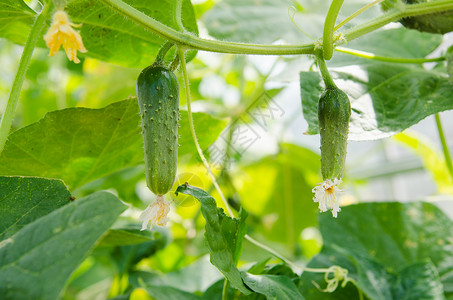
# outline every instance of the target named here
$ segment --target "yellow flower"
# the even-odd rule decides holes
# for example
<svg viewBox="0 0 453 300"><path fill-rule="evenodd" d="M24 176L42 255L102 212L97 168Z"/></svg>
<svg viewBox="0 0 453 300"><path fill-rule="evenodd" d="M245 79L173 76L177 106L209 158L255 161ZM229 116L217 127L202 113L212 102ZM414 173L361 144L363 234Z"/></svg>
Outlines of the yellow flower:
<svg viewBox="0 0 453 300"><path fill-rule="evenodd" d="M81 52L87 52L83 44L80 34L70 26L76 26L72 23L71 23L68 16L64 11L58 10L53 16L52 24L44 37L46 43L50 50L49 56L53 56L59 50L61 45L62 45L64 49L69 60L79 63L80 61L77 57L77 50Z"/></svg>
<svg viewBox="0 0 453 300"><path fill-rule="evenodd" d="M170 209L169 204L167 203L162 195L158 195L155 203L150 204L142 213L139 217L139 219L142 223L142 231L146 229L150 222L150 231L154 225L164 226L167 222L167 215Z"/></svg>

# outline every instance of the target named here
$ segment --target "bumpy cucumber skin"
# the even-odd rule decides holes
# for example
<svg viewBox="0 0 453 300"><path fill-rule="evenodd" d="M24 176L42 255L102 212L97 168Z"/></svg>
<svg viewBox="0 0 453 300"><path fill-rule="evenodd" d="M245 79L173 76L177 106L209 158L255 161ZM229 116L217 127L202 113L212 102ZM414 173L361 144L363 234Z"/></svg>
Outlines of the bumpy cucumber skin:
<svg viewBox="0 0 453 300"><path fill-rule="evenodd" d="M136 89L142 124L142 131L144 143L145 161L145 171L148 187L155 195L163 195L170 191L174 182L177 168L178 148L179 99L179 87L177 79L174 73L164 67L158 66L149 66L142 71L139 76L137 82Z"/></svg>
<svg viewBox="0 0 453 300"><path fill-rule="evenodd" d="M335 87L328 87L320 98L318 105L318 117L321 140L321 169L323 180L330 179L332 180L336 178L340 179L343 177L347 146L347 142L349 127L349 122L351 114L351 108L348 96L342 91Z"/></svg>

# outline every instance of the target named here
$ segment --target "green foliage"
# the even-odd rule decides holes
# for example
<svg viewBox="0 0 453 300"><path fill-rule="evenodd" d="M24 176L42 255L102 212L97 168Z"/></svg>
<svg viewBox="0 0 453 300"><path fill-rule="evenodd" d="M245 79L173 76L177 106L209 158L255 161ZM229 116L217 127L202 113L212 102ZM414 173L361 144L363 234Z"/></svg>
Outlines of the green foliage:
<svg viewBox="0 0 453 300"><path fill-rule="evenodd" d="M304 299L304 298L297 289L295 285L288 277L279 275L255 275L244 273L243 278L246 285L256 292L265 295L267 299L281 299L294 300L298 299L300 300Z"/></svg>
<svg viewBox="0 0 453 300"><path fill-rule="evenodd" d="M66 204L69 203L71 195L61 180L52 180L40 178L14 177L0 177L0 195L1 203L0 210L0 240L7 239L26 225L40 218Z"/></svg>
<svg viewBox="0 0 453 300"><path fill-rule="evenodd" d="M79 31L89 52L80 54L81 64L70 63L62 51L50 59L43 38L44 30L29 37L39 41L29 64L24 59L14 80L22 46L28 40L30 30L43 5L51 5L45 31L50 25L54 1L0 0L0 65L5 66L0 81L0 108L2 120L14 118L11 134L1 126L0 138L8 141L0 157L0 299L152 299L249 300L280 299L372 300L403 299L453 299L453 222L435 206L424 202L344 204L361 201L361 184L375 183L355 180L347 165L341 214L334 220L329 213L318 216L312 190L320 181L320 155L308 149L317 148L318 137L298 138L305 128L297 128L300 115L292 87L299 79L303 113L310 134L318 133L318 100L324 89L312 57L299 54L313 54L322 48L322 32L330 1L312 0L240 0L206 1L192 6L191 1L151 0L68 0L65 7L75 30ZM336 83L352 99L351 140L381 139L398 133L394 139L411 149L421 159L416 162L431 174L443 198L452 194L451 166L447 143L443 142L443 158L435 142L407 132L400 132L434 113L452 109L452 54L444 37L392 25L381 28L403 15L428 22L432 28L451 19L452 0L424 1L420 4L403 6L402 0L394 0L399 11L382 12L377 4L337 26L370 0L345 1L334 24L334 54L328 65ZM177 47L186 54L190 84L186 87L194 99L194 124L188 123L187 112L183 111L178 141L179 196L166 198L171 207L165 227L155 226L152 231L139 231L138 210L156 200L146 187L139 109L134 94L138 72L153 62L158 50L167 40L176 44L164 57L166 68L172 60L176 77L181 75L174 60ZM220 195L200 162L190 127L196 128L198 141L229 205L239 216L227 216L215 201ZM236 145L250 137L242 131L255 132L261 141L250 147ZM276 60L240 55L206 55L206 51L239 54L278 55ZM20 111L6 107L9 92ZM370 152L365 159L352 159L348 162L368 164ZM199 39L197 25L204 29L204 37ZM215 150L225 150L225 157L216 156ZM328 119L338 129L338 120ZM127 209L118 199L131 205ZM182 106L188 99L182 95Z"/></svg>
<svg viewBox="0 0 453 300"><path fill-rule="evenodd" d="M49 113L40 121L17 131L11 134L3 151L0 156L0 174L7 175L13 175L36 176L54 178L60 178L71 188L75 188L124 168L138 165L143 163L142 139L139 128L140 120L136 99L131 99L114 103L102 109L70 108ZM215 131L219 134L223 127L223 122L212 117L199 113L194 116L195 124L202 121L204 126L212 126L210 133L200 134L201 147L206 148L216 139ZM185 144L186 140L181 140L180 155L187 155L195 147L191 144ZM189 126L183 112L180 134L189 135Z"/></svg>
<svg viewBox="0 0 453 300"><path fill-rule="evenodd" d="M27 225L11 237L3 241L0 250L0 292L5 299L56 299L69 276L87 254L97 240L113 223L116 219L126 208L116 197L109 193L103 192L98 192L87 197L79 199L52 212Z"/></svg>
<svg viewBox="0 0 453 300"><path fill-rule="evenodd" d="M28 36L28 33L34 21L35 17L35 12L27 5L21 0L2 0L0 3L0 10L2 13L2 17L0 20L0 36L8 39L16 43L25 44Z"/></svg>
<svg viewBox="0 0 453 300"><path fill-rule="evenodd" d="M197 198L201 203L201 211L206 221L206 229L205 236L207 245L211 255L211 263L217 267L224 275L228 279L232 286L236 288L246 295L250 293L249 289L244 285L239 271L236 266L236 260L241 247L241 241L246 232L243 223L247 215L244 210L241 213L241 218L239 219L228 217L221 208L217 208L216 201L207 193L199 188L187 185L182 185L177 188L176 193L186 194Z"/></svg>
<svg viewBox="0 0 453 300"><path fill-rule="evenodd" d="M387 203L371 203L354 205L343 208L337 221L326 215L320 215L320 228L324 241L324 247L319 255L315 256L308 266L313 267L328 267L332 265L339 265L349 270L349 275L365 295L372 299L444 299L444 292L447 297L452 295L453 279L451 272L451 267L453 263L451 252L453 241L452 221L435 206L431 204L417 202L405 204L391 202ZM324 295L310 282L315 281L321 288L325 286L323 276L315 273L303 272L301 279L302 283L301 290L307 299L318 299ZM338 288L332 295L333 299L346 299L346 295L351 295L351 283L344 289Z"/></svg>
<svg viewBox="0 0 453 300"><path fill-rule="evenodd" d="M144 67L150 64L161 46L165 41L161 38L121 16L99 1L79 0L69 0L65 9L73 23L81 25L80 30L84 44L88 51L84 56L90 57L125 66L134 67ZM4 7L8 18L2 19L0 27L8 30L1 30L1 36L21 44L25 42L36 14L22 1L1 0L0 7ZM175 1L147 0L131 0L126 2L131 5L138 8L144 13L168 26L181 31L178 27L175 16ZM198 36L198 30L192 5L190 1L184 0L183 5L182 23L186 31ZM40 46L45 47L45 43L41 40ZM191 58L196 54L192 53ZM90 10L89 14L85 13Z"/></svg>
<svg viewBox="0 0 453 300"><path fill-rule="evenodd" d="M351 140L359 141L376 139L388 137L406 129L432 114L453 108L453 104L450 100L453 96L450 82L443 74L432 71L428 71L418 67L402 66L378 63L368 64L364 70L369 80L365 81L358 76L343 72L337 72L337 77L354 87L354 91L349 91L346 84L343 89L351 98L352 111L349 136ZM315 72L300 72L300 82L304 87L301 92L303 111L309 122L308 134L315 134L319 131L317 122L314 116L317 112L315 108L315 98L319 99L315 93L307 95L307 84L313 84L313 90L320 91L319 85L322 78Z"/></svg>

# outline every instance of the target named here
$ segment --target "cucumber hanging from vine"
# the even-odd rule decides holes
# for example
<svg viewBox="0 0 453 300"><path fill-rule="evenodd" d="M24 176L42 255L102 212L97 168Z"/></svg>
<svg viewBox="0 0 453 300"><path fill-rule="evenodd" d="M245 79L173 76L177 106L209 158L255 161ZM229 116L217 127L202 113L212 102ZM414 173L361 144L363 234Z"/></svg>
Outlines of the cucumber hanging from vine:
<svg viewBox="0 0 453 300"><path fill-rule="evenodd" d="M328 72L324 59L318 57L318 64L322 74L326 87L324 92L321 96L318 105L318 117L321 141L321 170L323 182L312 190L315 194L314 201L319 203L319 207L320 211L324 212L330 209L334 217L337 217L337 213L340 211L339 202L337 198L337 193L341 191L338 186L342 181L346 156L349 126L349 122L351 114L351 108L348 96L335 85Z"/></svg>
<svg viewBox="0 0 453 300"><path fill-rule="evenodd" d="M162 226L166 224L166 216L169 210L169 206L163 196L171 190L176 176L178 153L179 100L179 87L177 79L174 73L156 60L156 63L144 69L140 74L137 80L136 90L138 103L142 122L142 132L144 144L145 164L145 172L147 185L152 192L157 195L157 200L146 209L139 218L142 222L142 230L146 229L147 225L151 222L151 227L155 224Z"/></svg>

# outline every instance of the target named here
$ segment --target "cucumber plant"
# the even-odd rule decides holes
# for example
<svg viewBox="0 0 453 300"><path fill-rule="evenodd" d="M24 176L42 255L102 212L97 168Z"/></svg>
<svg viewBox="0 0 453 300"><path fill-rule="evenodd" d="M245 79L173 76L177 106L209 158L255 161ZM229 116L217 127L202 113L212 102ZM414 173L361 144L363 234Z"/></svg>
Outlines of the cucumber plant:
<svg viewBox="0 0 453 300"><path fill-rule="evenodd" d="M406 133L394 137L419 154L444 197L453 196L453 165L438 112L453 109L453 53L445 34L452 31L453 0L320 1L197 1L195 10L190 0L102 0L98 1L60 0L0 0L1 37L25 46L0 124L0 294L2 299L175 299L447 299L453 299L452 258L453 240L452 221L431 203L361 203L358 194L348 191L350 206L339 194L345 176L348 189L364 182L346 169L348 140L369 140L389 137L434 114L444 157L439 157L435 148ZM239 120L247 124L267 117L254 100L264 89L269 97L281 92L280 88L268 90L268 77L281 67L299 71L304 116L309 125L308 134L320 134L320 155L284 138L287 125L276 136L278 152L265 157L237 154L233 143L241 139ZM187 182L176 189L178 193L198 199L201 205L178 206L171 215L168 193L174 189L177 167L211 182L209 193ZM247 59L246 55L274 55L280 57L267 72ZM224 78L227 94L205 93L211 75ZM2 64L17 56L17 48L2 40L0 55ZM177 76L183 79L187 113L181 121L179 114L180 89ZM211 64L210 57L196 56L198 51L234 54L238 56L219 55L221 64ZM140 215L141 230L136 218L149 196L141 189L148 189L157 196ZM222 105L232 90L241 95L239 104ZM192 114L191 95L198 99L203 112ZM303 54L314 61L310 68L296 63ZM198 24L204 24L210 39L198 36ZM61 45L72 62L62 64ZM224 156L215 161L218 147L225 147ZM297 96L283 105L296 109ZM201 257L206 254L219 272L210 270L209 262ZM270 242L286 254L282 255L264 244ZM12 75L0 78L0 86L5 87ZM136 98L110 103L134 93L135 85ZM333 60L329 66L354 67L328 70L326 61ZM99 102L109 106L98 109L69 106L100 106ZM36 46L50 48L32 55ZM39 121L42 113L59 107ZM22 114L12 121L17 106ZM115 193L93 191L107 188ZM5 63L5 72L15 64ZM273 110L272 103L266 103L266 109ZM213 163L221 169L211 170Z"/></svg>

